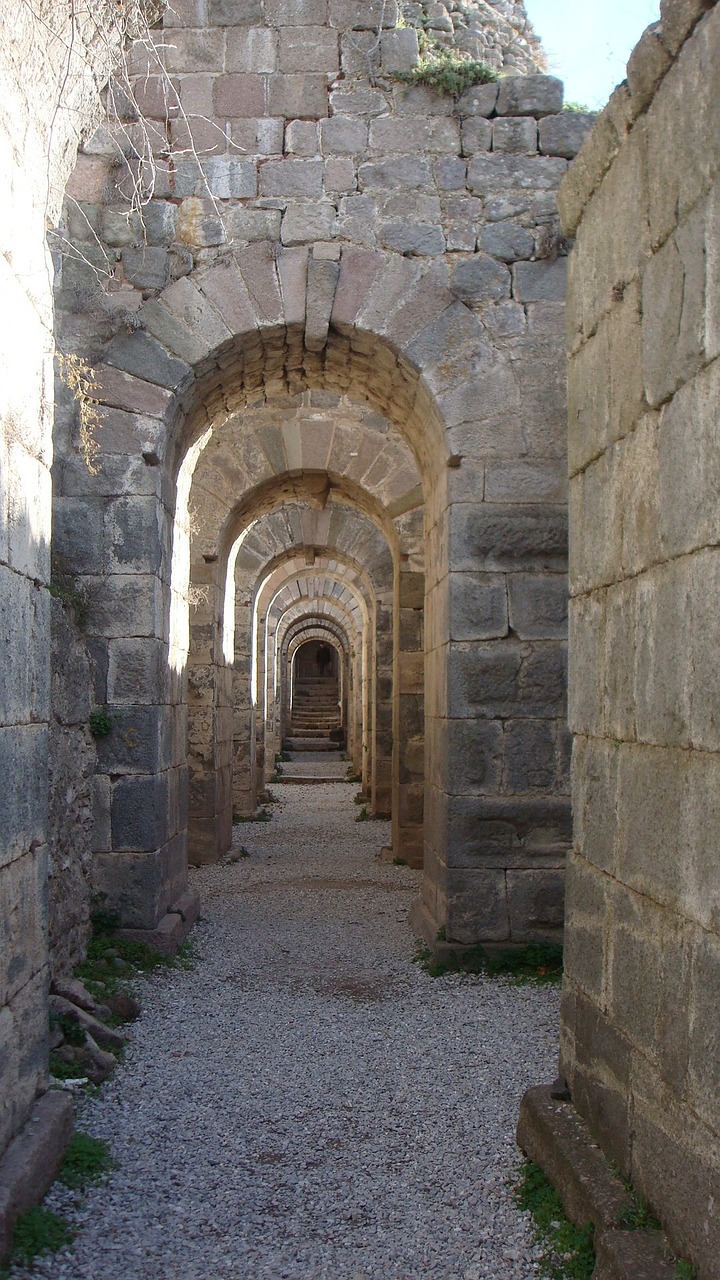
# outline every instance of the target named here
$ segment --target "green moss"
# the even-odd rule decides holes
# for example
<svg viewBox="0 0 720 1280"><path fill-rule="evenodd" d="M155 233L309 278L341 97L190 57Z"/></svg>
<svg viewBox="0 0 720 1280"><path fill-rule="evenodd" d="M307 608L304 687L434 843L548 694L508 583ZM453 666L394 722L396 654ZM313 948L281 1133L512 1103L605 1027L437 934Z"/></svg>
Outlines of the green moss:
<svg viewBox="0 0 720 1280"><path fill-rule="evenodd" d="M678 1260L675 1269L675 1280L697 1280L698 1272L697 1268L692 1264L685 1260Z"/></svg>
<svg viewBox="0 0 720 1280"><path fill-rule="evenodd" d="M108 735L111 731L114 723L107 713L106 709L101 707L96 707L90 712L89 723L90 733L95 737L103 737Z"/></svg>
<svg viewBox="0 0 720 1280"><path fill-rule="evenodd" d="M537 1164L528 1160L523 1163L515 1195L518 1206L532 1215L535 1238L541 1248L540 1275L550 1280L591 1280L595 1264L594 1233L592 1225L577 1227L567 1219L560 1197Z"/></svg>

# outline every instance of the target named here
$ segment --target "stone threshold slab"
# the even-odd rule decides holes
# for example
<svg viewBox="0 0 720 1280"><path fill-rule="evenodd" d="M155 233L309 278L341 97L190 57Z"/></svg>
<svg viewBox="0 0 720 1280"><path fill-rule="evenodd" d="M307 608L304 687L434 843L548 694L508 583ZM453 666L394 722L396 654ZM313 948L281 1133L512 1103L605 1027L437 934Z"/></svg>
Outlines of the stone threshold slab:
<svg viewBox="0 0 720 1280"><path fill-rule="evenodd" d="M145 943L151 950L173 957L181 945L187 938L199 915L200 909L200 899L198 894L189 892L182 896L174 907L170 909L152 930L133 928L121 928L117 930L118 936Z"/></svg>
<svg viewBox="0 0 720 1280"><path fill-rule="evenodd" d="M613 1169L570 1102L552 1097L551 1086L538 1086L527 1091L522 1100L516 1140L524 1154L538 1164L562 1199L568 1218L579 1227L591 1223L595 1226L596 1263L592 1280L675 1280L675 1261L664 1236L660 1231L626 1229L618 1225L624 1210L633 1208L625 1185Z"/></svg>
<svg viewBox="0 0 720 1280"><path fill-rule="evenodd" d="M18 1136L11 1142L0 1160L0 1265L8 1260L12 1245L12 1233L17 1218L42 1200L58 1173L73 1127L73 1101L69 1093L51 1088L36 1102L31 1115Z"/></svg>

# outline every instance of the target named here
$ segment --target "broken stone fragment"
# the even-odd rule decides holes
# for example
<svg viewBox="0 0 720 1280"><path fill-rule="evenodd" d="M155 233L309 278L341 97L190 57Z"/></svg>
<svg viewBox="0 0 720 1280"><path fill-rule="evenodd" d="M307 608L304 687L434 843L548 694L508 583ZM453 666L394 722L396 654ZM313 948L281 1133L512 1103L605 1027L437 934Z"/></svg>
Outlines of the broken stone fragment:
<svg viewBox="0 0 720 1280"><path fill-rule="evenodd" d="M84 1064L87 1076L93 1084L102 1083L111 1073L116 1065L116 1060L113 1054L101 1048L92 1036L87 1033L84 1051Z"/></svg>
<svg viewBox="0 0 720 1280"><path fill-rule="evenodd" d="M67 978L57 977L52 980L51 987L51 993L65 999L80 1008L92 1013L96 1010L96 1001L80 980L73 978Z"/></svg>
<svg viewBox="0 0 720 1280"><path fill-rule="evenodd" d="M72 1019L84 1031L92 1036L99 1044L104 1045L112 1049L122 1048L126 1042L126 1038L118 1032L106 1026L91 1014L59 995L50 995L50 1013L57 1017L64 1016Z"/></svg>

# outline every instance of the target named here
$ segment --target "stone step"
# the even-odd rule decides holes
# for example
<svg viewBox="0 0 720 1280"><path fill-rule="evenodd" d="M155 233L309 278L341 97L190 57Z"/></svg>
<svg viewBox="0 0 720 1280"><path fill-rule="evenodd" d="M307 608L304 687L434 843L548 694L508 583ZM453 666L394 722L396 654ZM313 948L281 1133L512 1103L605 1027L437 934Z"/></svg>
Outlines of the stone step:
<svg viewBox="0 0 720 1280"><path fill-rule="evenodd" d="M283 741L283 750L292 752L317 751L338 751L338 743L328 738L289 737Z"/></svg>

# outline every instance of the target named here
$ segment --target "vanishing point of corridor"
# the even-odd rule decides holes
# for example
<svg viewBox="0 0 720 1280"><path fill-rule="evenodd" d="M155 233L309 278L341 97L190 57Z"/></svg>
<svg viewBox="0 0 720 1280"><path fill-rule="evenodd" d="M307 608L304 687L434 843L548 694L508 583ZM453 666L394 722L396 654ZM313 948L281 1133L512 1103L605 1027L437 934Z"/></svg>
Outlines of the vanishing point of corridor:
<svg viewBox="0 0 720 1280"><path fill-rule="evenodd" d="M507 1182L519 1162L513 1134L520 1098L529 1084L554 1074L558 995L475 976L429 977L413 959L418 949L406 921L421 873L377 861L389 827L377 821L356 821L355 786L339 784L276 786L271 822L236 825L232 850L223 863L194 873L204 908L194 935L196 962L192 971L174 970L149 982L125 1063L96 1096L82 1100L78 1126L108 1140L118 1167L104 1186L95 1188L73 1213L80 1231L72 1247L37 1263L32 1275L68 1280L529 1280L536 1272L527 1220L515 1209ZM67 1213L74 1197L56 1186L47 1201Z"/></svg>

